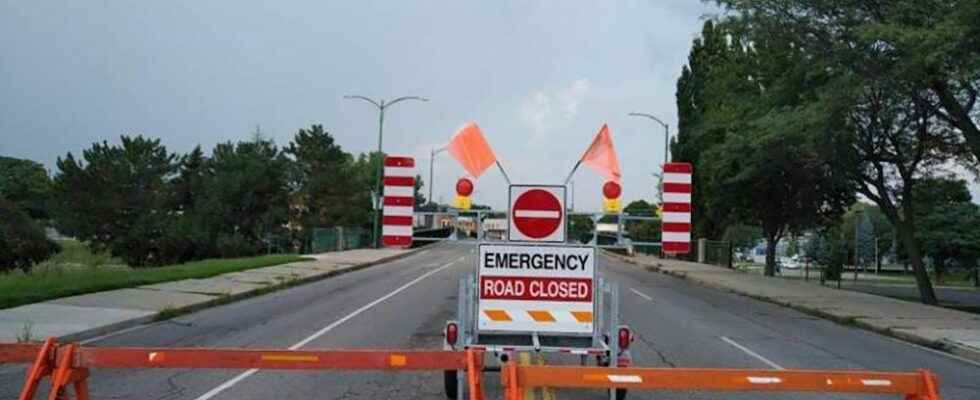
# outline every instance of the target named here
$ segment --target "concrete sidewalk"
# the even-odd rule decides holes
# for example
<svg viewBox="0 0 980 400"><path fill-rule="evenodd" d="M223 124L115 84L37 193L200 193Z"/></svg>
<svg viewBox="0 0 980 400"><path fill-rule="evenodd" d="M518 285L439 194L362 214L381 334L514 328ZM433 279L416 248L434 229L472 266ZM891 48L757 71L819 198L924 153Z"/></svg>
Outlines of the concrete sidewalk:
<svg viewBox="0 0 980 400"><path fill-rule="evenodd" d="M665 260L644 255L630 257L607 253L616 258L645 267L650 270L684 278L705 285L765 300L843 323L851 324L887 335L930 347L943 349L951 353L980 361L980 315L853 291L836 289L815 284L768 277L738 271L716 266L673 260Z"/></svg>
<svg viewBox="0 0 980 400"><path fill-rule="evenodd" d="M320 279L405 256L415 250L381 249L360 249L310 255L315 261L297 262L230 273L204 279L190 279L68 297L8 309L0 310L0 342L12 342L27 336L34 340L57 336L63 340L81 340L154 320L160 313L186 312L242 298L275 288Z"/></svg>

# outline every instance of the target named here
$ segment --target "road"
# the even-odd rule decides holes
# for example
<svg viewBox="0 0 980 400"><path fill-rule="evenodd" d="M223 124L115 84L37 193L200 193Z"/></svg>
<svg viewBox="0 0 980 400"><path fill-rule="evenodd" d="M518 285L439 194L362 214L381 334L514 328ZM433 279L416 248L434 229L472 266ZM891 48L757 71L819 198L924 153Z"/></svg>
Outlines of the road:
<svg viewBox="0 0 980 400"><path fill-rule="evenodd" d="M651 272L602 257L599 268L621 287L621 320L634 327L639 336L633 346L636 363L648 366L774 368L853 368L887 370L931 369L940 376L944 399L980 399L980 366L861 330L810 317L791 310ZM409 257L317 282L139 327L90 342L93 346L243 347L254 348L439 348L444 321L455 315L457 280L475 269L474 245L444 243L430 247ZM220 400L237 399L442 399L442 375L437 373L346 373L186 370L104 370L92 372L92 399ZM684 399L791 399L876 398L791 394L781 395L696 392L674 393L634 392L629 398ZM24 370L7 366L0 369L0 398L15 398ZM558 398L603 399L599 391L557 392ZM496 376L487 377L488 398L500 398Z"/></svg>

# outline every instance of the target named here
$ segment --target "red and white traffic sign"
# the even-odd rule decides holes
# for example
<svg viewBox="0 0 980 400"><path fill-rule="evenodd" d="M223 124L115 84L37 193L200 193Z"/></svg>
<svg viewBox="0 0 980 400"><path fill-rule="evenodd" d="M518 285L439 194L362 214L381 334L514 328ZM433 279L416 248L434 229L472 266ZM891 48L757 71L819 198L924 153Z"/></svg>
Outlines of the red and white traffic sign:
<svg viewBox="0 0 980 400"><path fill-rule="evenodd" d="M382 240L383 245L389 247L399 247L406 248L411 246L413 230L414 196L415 174L414 161L413 157L395 156L387 156L384 161L384 173L383 177L384 187L383 197Z"/></svg>
<svg viewBox="0 0 980 400"><path fill-rule="evenodd" d="M478 327L482 331L531 332L553 332L583 334L591 334L594 329L595 293L595 248L591 246L582 246L514 244L484 244L479 247L478 272Z"/></svg>
<svg viewBox="0 0 980 400"><path fill-rule="evenodd" d="M692 206L691 202L693 165L689 163L668 163L664 165L663 184L662 233L662 244L663 252L669 254L688 254L691 250L691 236Z"/></svg>
<svg viewBox="0 0 980 400"><path fill-rule="evenodd" d="M510 212L508 236L508 241L557 242L564 242L566 238L565 207L565 186L529 185L510 185Z"/></svg>

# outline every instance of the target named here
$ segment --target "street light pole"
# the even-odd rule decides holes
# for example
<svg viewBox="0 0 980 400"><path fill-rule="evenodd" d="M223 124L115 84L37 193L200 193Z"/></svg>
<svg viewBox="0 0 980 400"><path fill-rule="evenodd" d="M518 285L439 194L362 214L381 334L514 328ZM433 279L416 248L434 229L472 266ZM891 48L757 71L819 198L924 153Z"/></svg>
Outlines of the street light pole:
<svg viewBox="0 0 980 400"><path fill-rule="evenodd" d="M424 102L429 102L427 98L415 96L408 96L400 97L388 102L383 99L376 101L364 96L356 95L344 95L343 99L359 99L370 103L379 109L378 147L377 151L380 158L383 153L383 131L384 115L385 109L401 101L408 100L416 100ZM374 200L374 213L372 235L372 243L375 247L379 247L379 238L378 229L381 211L382 187L381 185L383 173L384 163L382 158L381 163L379 163L375 188L377 195Z"/></svg>
<svg viewBox="0 0 980 400"><path fill-rule="evenodd" d="M638 117L644 117L652 120L661 125L665 129L664 140L664 147L665 151L664 158L664 165L669 161L669 125L665 123L656 117L652 115L644 113L631 112L627 115ZM663 189L662 184L660 189L661 193L661 201L663 196ZM661 174L661 181L663 178Z"/></svg>
<svg viewBox="0 0 980 400"><path fill-rule="evenodd" d="M434 181L434 159L435 155L445 151L445 148L441 148L437 150L434 148L430 148L430 164L429 195L428 200L430 203L434 203L433 197Z"/></svg>

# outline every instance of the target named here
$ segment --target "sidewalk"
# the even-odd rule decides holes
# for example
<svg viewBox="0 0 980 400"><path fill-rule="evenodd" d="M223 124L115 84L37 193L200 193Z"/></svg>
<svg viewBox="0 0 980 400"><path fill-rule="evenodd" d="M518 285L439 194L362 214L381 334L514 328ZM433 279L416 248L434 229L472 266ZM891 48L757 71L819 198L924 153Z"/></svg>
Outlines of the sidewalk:
<svg viewBox="0 0 980 400"><path fill-rule="evenodd" d="M980 315L936 307L853 291L836 289L785 279L771 278L710 265L671 260L664 260L644 255L628 257L606 252L615 258L646 267L650 270L676 276L709 286L765 300L843 323L851 324L887 335L930 347L943 349L951 353L980 361Z"/></svg>
<svg viewBox="0 0 980 400"><path fill-rule="evenodd" d="M415 250L379 249L360 249L311 255L316 261L306 261L235 272L204 279L190 279L94 293L57 299L8 309L0 310L0 342L13 342L27 335L34 340L57 336L63 340L80 340L151 321L170 313L191 311L253 295L276 288L320 279L405 256Z"/></svg>

